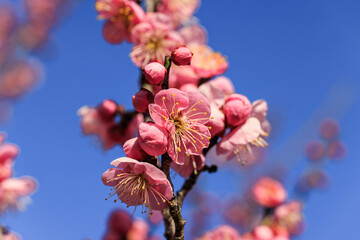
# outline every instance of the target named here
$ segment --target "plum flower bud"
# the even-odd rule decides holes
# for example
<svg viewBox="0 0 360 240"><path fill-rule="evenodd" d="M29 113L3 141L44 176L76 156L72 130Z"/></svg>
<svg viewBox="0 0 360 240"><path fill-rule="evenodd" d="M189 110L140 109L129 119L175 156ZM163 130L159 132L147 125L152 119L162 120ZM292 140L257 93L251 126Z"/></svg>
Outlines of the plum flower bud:
<svg viewBox="0 0 360 240"><path fill-rule="evenodd" d="M284 202L287 196L287 194L281 183L271 178L267 177L263 177L255 183L252 190L253 196L255 201L259 203L261 205L267 207L274 207Z"/></svg>
<svg viewBox="0 0 360 240"><path fill-rule="evenodd" d="M157 62L153 62L148 64L144 67L143 72L145 76L146 80L149 84L156 85L161 85L161 84L165 78L167 71L165 67L161 64Z"/></svg>
<svg viewBox="0 0 360 240"><path fill-rule="evenodd" d="M132 97L132 102L134 107L137 112L142 113L147 112L149 103L153 103L154 98L152 93L149 90L142 88Z"/></svg>
<svg viewBox="0 0 360 240"><path fill-rule="evenodd" d="M224 110L226 118L227 123L231 126L237 126L242 124L246 121L250 114L252 109L251 103L250 102L246 96L239 94L231 94L226 100Z"/></svg>
<svg viewBox="0 0 360 240"><path fill-rule="evenodd" d="M148 154L152 156L157 156L163 154L167 151L168 139L168 134L167 130L163 127L154 123L142 123L139 125L138 140L139 143L142 149Z"/></svg>
<svg viewBox="0 0 360 240"><path fill-rule="evenodd" d="M149 155L144 152L139 143L138 138L132 138L125 142L123 149L127 157L129 157L140 161L144 159L149 156Z"/></svg>
<svg viewBox="0 0 360 240"><path fill-rule="evenodd" d="M153 210L161 210L165 208L168 202L173 196L173 190L165 174L158 168L146 162L140 162L131 158L123 157L110 162L115 168L108 169L102 176L102 180L105 185L112 187L110 197L117 195L117 199L114 200L115 203L118 199L129 206L135 206L135 211L137 206L142 206L142 213L149 211L151 216Z"/></svg>
<svg viewBox="0 0 360 240"><path fill-rule="evenodd" d="M193 54L188 48L184 46L181 46L177 48L172 52L171 58L174 63L175 64L180 66L183 65L190 65Z"/></svg>

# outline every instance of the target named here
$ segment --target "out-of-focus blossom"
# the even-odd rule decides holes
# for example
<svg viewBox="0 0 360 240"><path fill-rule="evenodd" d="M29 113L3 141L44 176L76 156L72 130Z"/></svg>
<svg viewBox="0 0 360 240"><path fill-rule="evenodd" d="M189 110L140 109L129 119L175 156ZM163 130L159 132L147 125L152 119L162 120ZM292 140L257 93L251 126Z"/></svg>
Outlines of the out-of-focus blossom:
<svg viewBox="0 0 360 240"><path fill-rule="evenodd" d="M315 140L311 141L306 144L305 151L306 156L311 160L315 160L314 161L322 159L325 155L326 151L326 149L324 145L321 141L320 141Z"/></svg>
<svg viewBox="0 0 360 240"><path fill-rule="evenodd" d="M127 234L126 239L129 240L146 240L149 230L149 226L146 221L139 219L135 219L137 220L134 220L128 233Z"/></svg>
<svg viewBox="0 0 360 240"><path fill-rule="evenodd" d="M116 121L116 117L119 106L112 100L104 100L100 105L96 107L84 106L78 110L78 114L81 118L80 124L83 134L88 135L93 135L97 136L105 150L109 149L113 147L117 144L123 145L126 141L134 137L138 129L139 124L143 122L143 118L142 114L126 113L121 113L121 120L118 124Z"/></svg>
<svg viewBox="0 0 360 240"><path fill-rule="evenodd" d="M152 224L156 225L161 223L163 220L163 216L161 211L153 211L153 214L149 216L149 220L151 223Z"/></svg>
<svg viewBox="0 0 360 240"><path fill-rule="evenodd" d="M134 107L135 110L140 113L144 113L148 111L148 105L152 103L153 103L154 99L153 93L144 88L141 88L138 92L133 95L132 99L132 103Z"/></svg>
<svg viewBox="0 0 360 240"><path fill-rule="evenodd" d="M29 177L22 177L20 178L8 178L0 182L0 212L4 212L10 209L24 209L24 203L20 200L31 194L36 190L37 184L33 178Z"/></svg>
<svg viewBox="0 0 360 240"><path fill-rule="evenodd" d="M231 94L235 93L235 90L233 85L229 78L228 78L224 76L220 76L210 81L210 83L218 88L223 92L225 96L231 95Z"/></svg>
<svg viewBox="0 0 360 240"><path fill-rule="evenodd" d="M180 174L182 177L186 178L190 176L193 173L197 174L197 171L201 170L204 167L205 163L205 158L202 154L200 155L194 155L186 156L185 159L184 164L182 165L175 163L177 162L172 162L171 166L173 170Z"/></svg>
<svg viewBox="0 0 360 240"><path fill-rule="evenodd" d="M165 66L157 62L153 62L148 64L143 68L143 72L145 76L146 80L149 84L156 85L160 85L163 81L164 80L167 73Z"/></svg>
<svg viewBox="0 0 360 240"><path fill-rule="evenodd" d="M346 156L347 150L346 146L343 142L339 141L331 141L333 142L329 143L327 151L328 155L331 159L338 160L342 159Z"/></svg>
<svg viewBox="0 0 360 240"><path fill-rule="evenodd" d="M123 236L127 234L127 233L130 229L132 224L132 219L128 212L125 211L120 209L115 209L117 210L113 210L110 215L107 222L108 229L116 233L116 234L121 235Z"/></svg>
<svg viewBox="0 0 360 240"><path fill-rule="evenodd" d="M113 187L109 197L117 195L115 202L119 199L124 203L130 206L142 206L142 212L146 212L148 210L151 215L152 210L161 210L167 206L167 202L172 198L173 194L172 188L164 173L156 167L148 163L138 161L130 158L124 157L125 158L120 158L113 161L110 163L116 168L111 168L104 173L102 177L102 180L105 185Z"/></svg>
<svg viewBox="0 0 360 240"><path fill-rule="evenodd" d="M101 19L107 19L107 23L106 21L103 28L103 35L105 39L110 43L114 44L121 43L124 41L131 42L131 31L135 25L143 21L145 14L143 10L135 1L129 0L97 0L95 4L96 9L99 13L98 18Z"/></svg>
<svg viewBox="0 0 360 240"><path fill-rule="evenodd" d="M200 0L161 0L159 4L157 6L157 11L163 13L167 15L171 18L173 22L176 26L180 24L181 23L188 21L193 15L200 3Z"/></svg>
<svg viewBox="0 0 360 240"><path fill-rule="evenodd" d="M325 172L321 170L315 169L316 170L312 170L305 173L301 176L300 177L296 185L296 190L300 192L301 193L306 193L313 189L316 189L321 190L326 188L329 184L329 178L327 174L325 174Z"/></svg>
<svg viewBox="0 0 360 240"><path fill-rule="evenodd" d="M191 65L195 71L200 77L205 79L213 77L217 75L221 75L226 71L228 67L228 63L225 57L221 53L215 52L207 45L200 45L194 44L189 46L189 48L193 54L192 62Z"/></svg>
<svg viewBox="0 0 360 240"><path fill-rule="evenodd" d="M198 240L239 240L240 238L240 236L236 230L236 229L226 225L222 225L215 228L215 229L204 234L202 237L198 238Z"/></svg>
<svg viewBox="0 0 360 240"><path fill-rule="evenodd" d="M192 53L188 48L184 46L180 46L175 49L174 50L171 55L171 59L173 62L175 64L179 66L186 65L190 65L193 53L192 55Z"/></svg>
<svg viewBox="0 0 360 240"><path fill-rule="evenodd" d="M297 235L303 232L304 228L304 218L302 212L303 208L303 204L301 202L297 201L291 201L289 202L279 206L275 209L274 216L281 226L285 227L290 234L293 235Z"/></svg>
<svg viewBox="0 0 360 240"><path fill-rule="evenodd" d="M334 119L326 119L321 123L320 127L320 131L321 135L324 139L328 139L332 140L337 138L339 136L340 130L339 123Z"/></svg>
<svg viewBox="0 0 360 240"><path fill-rule="evenodd" d="M132 39L134 43L134 46L130 54L130 56L135 65L139 67L145 66L148 63L156 61L163 64L166 56L170 56L172 51L177 47L184 44L183 40L179 34L173 30L171 24L168 23L169 20L167 16L160 13L147 13L144 21L138 24L133 28L132 33Z"/></svg>
<svg viewBox="0 0 360 240"><path fill-rule="evenodd" d="M176 89L161 90L155 97L155 104L151 104L149 107L150 114L155 123L164 128L169 132L169 138L167 151L172 160L179 164L184 164L186 156L195 155L200 155L203 149L209 145L210 133L208 129L205 125L208 121L211 114L210 105L208 101L204 96L197 92L192 92L186 93Z"/></svg>
<svg viewBox="0 0 360 240"><path fill-rule="evenodd" d="M19 148L16 145L7 143L4 144L0 143L0 181L2 181L12 176L12 171L13 163L19 152Z"/></svg>
<svg viewBox="0 0 360 240"><path fill-rule="evenodd" d="M41 75L41 71L39 65L34 62L21 61L19 60L12 64L9 69L1 73L0 74L0 99L11 99L19 97L31 90L38 82Z"/></svg>
<svg viewBox="0 0 360 240"><path fill-rule="evenodd" d="M207 33L205 28L198 24L191 24L183 27L179 30L179 32L182 37L183 38L186 45L190 44L194 44L205 45L207 42Z"/></svg>
<svg viewBox="0 0 360 240"><path fill-rule="evenodd" d="M2 236L2 240L21 240L20 234L19 236L17 233L11 232L9 233L8 233Z"/></svg>
<svg viewBox="0 0 360 240"><path fill-rule="evenodd" d="M252 189L252 194L255 201L261 205L267 207L274 207L284 202L287 196L287 193L281 183L276 180L273 179L268 177L264 177L260 179L254 184L254 185Z"/></svg>

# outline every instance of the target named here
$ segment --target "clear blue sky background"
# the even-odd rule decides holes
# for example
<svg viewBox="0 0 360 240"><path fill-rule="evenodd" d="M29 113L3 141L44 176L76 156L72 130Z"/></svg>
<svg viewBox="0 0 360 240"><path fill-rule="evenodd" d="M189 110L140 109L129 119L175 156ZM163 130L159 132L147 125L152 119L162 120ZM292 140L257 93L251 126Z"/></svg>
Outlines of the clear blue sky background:
<svg viewBox="0 0 360 240"><path fill-rule="evenodd" d="M312 194L305 211L308 225L306 232L298 239L318 239L323 240L356 239L358 235L358 217L360 213L360 184L359 140L360 104L358 100L354 102L352 96L358 92L360 75L360 2L356 0L307 0L299 1L277 0L204 1L196 15L208 30L210 46L228 56L230 66L226 76L232 79L238 92L246 95L252 100L263 98L269 101L270 117L276 127L276 135L269 140L275 155L282 154L291 167L298 167L297 159L302 157L294 149L303 149L302 137L290 147L284 144L318 110L334 84L345 86L345 90L334 91L339 93L330 105L329 115L341 118L342 138L348 145L349 153L345 162L328 164L326 171L331 175L332 185L328 192ZM119 147L106 154L88 138L82 137L76 112L82 105L95 105L105 98L112 98L131 108L131 96L136 92L138 71L127 56L130 50L130 45L113 46L106 44L101 35L102 23L96 20L93 1L85 0L79 4L71 15L54 34L55 59L46 63L46 81L40 88L17 103L13 120L0 127L9 134L8 140L17 144L22 148L15 167L17 176L28 175L36 177L40 184L39 190L33 197L33 202L24 213L8 214L2 221L19 233L27 240L100 238L104 231L105 219L115 204L103 200L110 190L100 182L101 174L108 168L110 160L124 155ZM213 183L214 190L227 195L235 184L226 182L224 170L215 177L224 179ZM317 118L307 126L309 137L316 137L317 133L312 130L319 123ZM294 150L291 155L285 150Z"/></svg>

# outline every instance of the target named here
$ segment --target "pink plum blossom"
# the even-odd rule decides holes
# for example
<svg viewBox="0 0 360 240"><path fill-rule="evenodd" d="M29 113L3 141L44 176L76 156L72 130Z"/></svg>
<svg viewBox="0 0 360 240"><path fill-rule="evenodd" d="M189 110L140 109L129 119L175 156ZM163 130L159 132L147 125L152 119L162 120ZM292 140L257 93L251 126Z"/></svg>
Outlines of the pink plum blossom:
<svg viewBox="0 0 360 240"><path fill-rule="evenodd" d="M146 212L148 208L150 215L153 210L161 210L167 206L167 202L172 198L173 194L172 188L164 173L156 167L146 162L140 162L131 158L123 157L110 162L116 168L111 168L104 173L102 177L102 180L105 185L113 187L109 197L117 195L115 202L119 199L129 206L135 206L135 211L137 206L142 206L142 212Z"/></svg>
<svg viewBox="0 0 360 240"><path fill-rule="evenodd" d="M156 61L162 64L164 63L165 56L169 56L174 49L180 45L183 45L183 40L179 34L173 30L171 24L167 22L170 20L167 16L160 13L147 13L144 21L138 24L133 28L132 33L132 39L134 43L134 46L130 54L132 60L136 66L141 67L147 65L148 63Z"/></svg>
<svg viewBox="0 0 360 240"><path fill-rule="evenodd" d="M1 144L0 142L0 181L1 181L10 177L11 177L12 173L12 171L13 163L19 152L19 148L16 145L7 143L5 144Z"/></svg>
<svg viewBox="0 0 360 240"><path fill-rule="evenodd" d="M166 76L167 72L166 68L161 64L157 62L153 62L148 64L143 68L143 73L145 76L146 81L150 84L155 85L161 85Z"/></svg>
<svg viewBox="0 0 360 240"><path fill-rule="evenodd" d="M221 53L215 52L207 45L201 45L193 44L188 46L193 54L193 56L191 65L199 77L204 78L210 78L222 74L226 71L228 67L228 63L225 57Z"/></svg>
<svg viewBox="0 0 360 240"><path fill-rule="evenodd" d="M2 236L2 240L20 240L22 239L17 233L11 232L9 233L8 233Z"/></svg>
<svg viewBox="0 0 360 240"><path fill-rule="evenodd" d="M200 0L161 0L157 7L157 11L165 14L169 16L177 27L178 24L188 21L192 16L199 5L200 4Z"/></svg>
<svg viewBox="0 0 360 240"><path fill-rule="evenodd" d="M194 155L186 156L185 161L183 165L178 164L174 162L171 163L171 168L180 175L185 178L189 177L192 173L198 174L197 173L197 171L201 170L204 167L205 163L205 158L202 153L201 155Z"/></svg>
<svg viewBox="0 0 360 240"><path fill-rule="evenodd" d="M116 232L119 235L126 235L126 234L129 230L131 227L132 223L132 219L128 212L120 209L115 209L117 210L112 211L108 219L107 223L109 230Z"/></svg>
<svg viewBox="0 0 360 240"><path fill-rule="evenodd" d="M264 131L269 131L270 129L269 125L266 119L267 111L267 103L263 100L258 100L252 103L252 111L249 117L244 124L233 128L226 136L224 136L217 146L217 154L225 154L227 159L230 160L236 156L239 162L246 164L249 158L254 160L254 155L251 147L265 147L269 144L263 139L263 136L268 136L268 133Z"/></svg>
<svg viewBox="0 0 360 240"><path fill-rule="evenodd" d="M186 47L184 46L179 46L173 51L171 55L171 59L173 62L175 64L179 66L186 65L190 65L193 53Z"/></svg>
<svg viewBox="0 0 360 240"><path fill-rule="evenodd" d="M98 18L101 19L107 19L107 23L106 21L103 28L103 35L106 40L110 43L120 43L124 40L131 43L131 31L134 26L142 21L145 15L143 10L136 2L129 0L97 0L95 4L96 9L99 13Z"/></svg>
<svg viewBox="0 0 360 240"><path fill-rule="evenodd" d="M206 233L201 237L197 240L239 240L240 238L240 236L236 229L226 225L222 225L220 226L219 226L213 230Z"/></svg>
<svg viewBox="0 0 360 240"><path fill-rule="evenodd" d="M0 212L4 212L12 208L18 209L22 209L24 206L20 200L25 197L31 194L36 190L37 184L34 178L28 177L22 177L20 178L9 178L4 180L0 182Z"/></svg>
<svg viewBox="0 0 360 240"><path fill-rule="evenodd" d="M160 91L155 97L154 104L150 104L149 109L150 114L155 123L161 126L167 130L169 134L168 146L167 151L170 157L178 164L184 164L186 156L195 155L199 155L202 153L202 149L208 146L211 136L209 130L205 125L211 116L210 105L207 99L198 92L190 92L186 93L176 89L170 89Z"/></svg>
<svg viewBox="0 0 360 240"><path fill-rule="evenodd" d="M230 95L236 92L233 85L230 79L224 76L219 76L209 82L211 84L215 86L221 90L224 94L226 96Z"/></svg>
<svg viewBox="0 0 360 240"><path fill-rule="evenodd" d="M254 185L252 189L252 194L255 201L261 205L267 207L274 207L284 202L287 196L287 193L281 183L276 180L273 179L268 177L264 177L260 179L254 184Z"/></svg>
<svg viewBox="0 0 360 240"><path fill-rule="evenodd" d="M128 232L126 236L126 239L129 240L147 240L149 229L150 231L148 223L141 219L137 219L133 221L131 227Z"/></svg>

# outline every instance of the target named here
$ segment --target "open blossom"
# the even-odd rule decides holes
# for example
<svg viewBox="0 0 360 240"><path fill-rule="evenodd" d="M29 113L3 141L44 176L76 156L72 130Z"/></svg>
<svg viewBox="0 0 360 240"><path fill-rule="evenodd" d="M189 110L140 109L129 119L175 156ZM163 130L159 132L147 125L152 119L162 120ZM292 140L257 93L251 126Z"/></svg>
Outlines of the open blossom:
<svg viewBox="0 0 360 240"><path fill-rule="evenodd" d="M193 173L197 174L197 171L201 170L204 167L205 163L205 158L203 154L199 155L194 155L186 156L185 161L183 165L178 164L174 162L171 163L171 167L174 171L178 173L183 177L188 177Z"/></svg>
<svg viewBox="0 0 360 240"><path fill-rule="evenodd" d="M228 63L226 59L222 54L218 52L214 52L210 47L206 45L201 45L193 44L188 46L193 54L191 65L199 77L204 78L210 78L222 74L226 71L228 67Z"/></svg>
<svg viewBox="0 0 360 240"><path fill-rule="evenodd" d="M168 145L167 151L170 157L178 164L184 164L186 156L195 155L201 155L203 148L208 147L211 136L209 130L205 125L208 121L211 114L210 105L206 98L197 92L190 92L186 93L176 89L161 90L155 97L154 104L149 105L149 111L152 118L156 124L161 126L167 130L169 134Z"/></svg>
<svg viewBox="0 0 360 240"><path fill-rule="evenodd" d="M178 46L183 44L183 40L179 34L172 29L172 25L168 22L169 20L167 16L160 13L148 13L144 21L138 24L133 28L132 33L132 39L134 43L134 46L130 54L130 56L135 65L139 67L144 66L150 62L156 61L162 64L164 63L165 56L170 56L172 51Z"/></svg>
<svg viewBox="0 0 360 240"><path fill-rule="evenodd" d="M200 44L200 45L208 43L207 42L207 34L206 29L202 26L198 24L190 24L181 28L179 31L180 34L184 40L186 45L191 44Z"/></svg>
<svg viewBox="0 0 360 240"><path fill-rule="evenodd" d="M167 202L172 198L173 194L171 186L164 173L156 167L146 162L140 162L131 158L123 157L110 162L116 168L111 168L104 173L102 177L102 180L105 185L112 187L110 197L117 195L115 202L119 199L129 206L142 206L142 212L146 212L148 208L150 215L153 210L161 210L167 206Z"/></svg>
<svg viewBox="0 0 360 240"><path fill-rule="evenodd" d="M279 206L275 209L274 216L281 226L285 227L290 234L293 235L297 235L304 231L304 217L302 212L303 208L303 204L301 202L297 201L291 201Z"/></svg>
<svg viewBox="0 0 360 240"><path fill-rule="evenodd" d="M221 225L215 229L206 233L200 238L197 240L239 240L240 238L239 234L238 234L237 230L229 226L225 225Z"/></svg>
<svg viewBox="0 0 360 240"><path fill-rule="evenodd" d="M249 117L244 124L233 128L226 136L224 136L217 146L217 154L225 154L228 160L233 158L236 156L238 160L243 164L246 164L249 158L254 158L252 147L265 147L269 144L263 139L263 136L268 136L268 132L265 132L270 130L270 126L266 120L267 110L267 103L263 100L258 100L252 103L252 111Z"/></svg>
<svg viewBox="0 0 360 240"><path fill-rule="evenodd" d="M120 43L124 40L131 43L131 31L134 26L139 23L143 20L145 14L143 10L135 1L127 0L97 0L95 4L96 9L99 13L98 18L103 19L109 20L104 24L103 31L104 38L111 43Z"/></svg>
<svg viewBox="0 0 360 240"><path fill-rule="evenodd" d="M267 207L274 207L284 202L287 196L287 193L281 183L276 180L273 179L268 177L263 177L256 182L252 189L252 193L255 201L259 203L261 205Z"/></svg>
<svg viewBox="0 0 360 240"><path fill-rule="evenodd" d="M157 7L157 11L165 14L169 16L172 20L176 26L186 21L190 20L190 19L199 5L200 4L200 0L161 0Z"/></svg>
<svg viewBox="0 0 360 240"><path fill-rule="evenodd" d="M19 148L16 145L7 143L3 144L0 141L0 181L4 180L12 176L12 171L13 163L19 152Z"/></svg>
<svg viewBox="0 0 360 240"><path fill-rule="evenodd" d="M4 180L0 182L0 212L4 212L10 209L21 209L25 206L21 200L31 194L35 191L37 186L36 182L33 178L29 177L22 177L20 178L9 178Z"/></svg>

